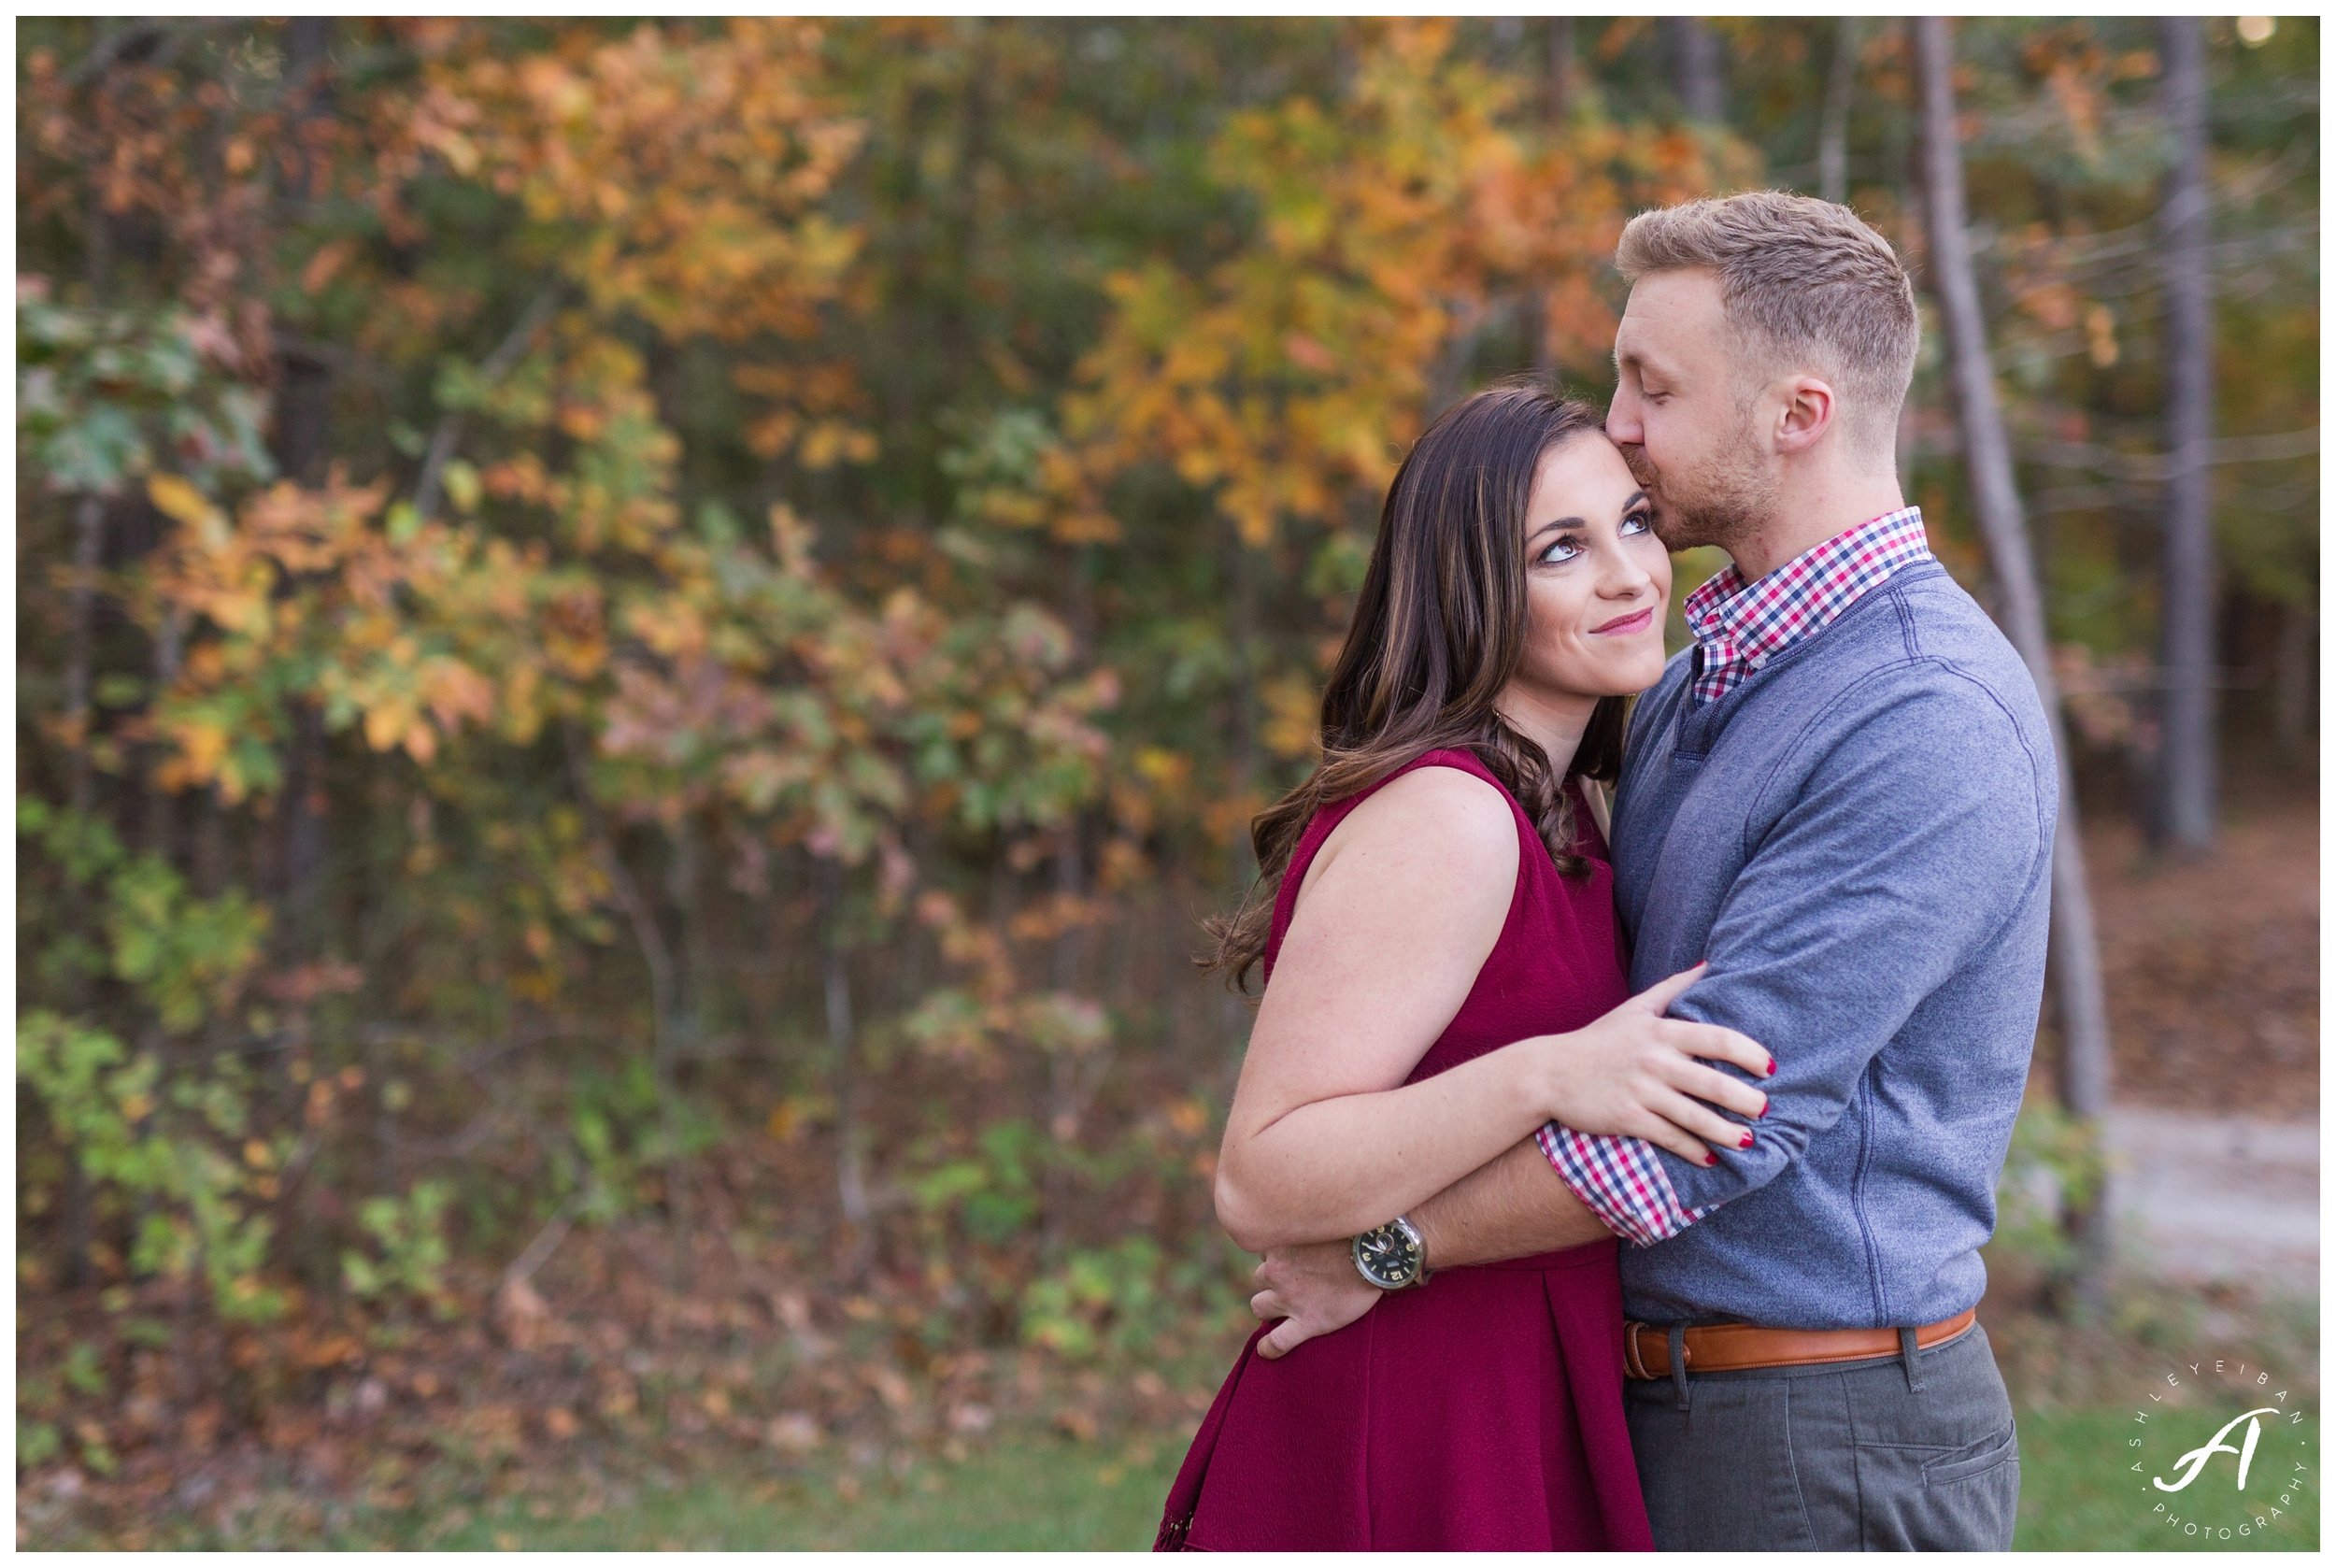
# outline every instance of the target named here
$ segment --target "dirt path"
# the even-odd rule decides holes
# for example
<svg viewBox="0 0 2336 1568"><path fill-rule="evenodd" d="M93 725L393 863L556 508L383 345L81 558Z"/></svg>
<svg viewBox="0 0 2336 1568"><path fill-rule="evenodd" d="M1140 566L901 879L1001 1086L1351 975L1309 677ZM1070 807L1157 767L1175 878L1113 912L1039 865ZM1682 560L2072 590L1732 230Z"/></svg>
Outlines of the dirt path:
<svg viewBox="0 0 2336 1568"><path fill-rule="evenodd" d="M2202 860L2176 863L2151 856L2131 823L2097 816L2087 826L2088 862L2094 879L2114 1033L2115 1100L2106 1133L2120 1176L2112 1189L2123 1242L2153 1276L2198 1282L2229 1281L2307 1295L2318 1290L2318 814L2315 795L2291 789L2232 804L2216 851Z"/></svg>
<svg viewBox="0 0 2336 1568"><path fill-rule="evenodd" d="M2215 852L2201 860L2172 863L2151 856L2131 824L2112 819L2088 822L2087 838L2112 1018L2115 1102L2215 1112L2266 1120L2316 1120L2318 1098L2318 826L2316 798L2290 793L2231 810Z"/></svg>
<svg viewBox="0 0 2336 1568"><path fill-rule="evenodd" d="M2127 1105L2112 1110L2106 1131L2113 1164L2112 1204L2123 1246L2155 1277L2199 1283L2228 1281L2284 1295L2314 1295L2319 1282L2318 1129L2315 1122L2288 1122Z"/></svg>

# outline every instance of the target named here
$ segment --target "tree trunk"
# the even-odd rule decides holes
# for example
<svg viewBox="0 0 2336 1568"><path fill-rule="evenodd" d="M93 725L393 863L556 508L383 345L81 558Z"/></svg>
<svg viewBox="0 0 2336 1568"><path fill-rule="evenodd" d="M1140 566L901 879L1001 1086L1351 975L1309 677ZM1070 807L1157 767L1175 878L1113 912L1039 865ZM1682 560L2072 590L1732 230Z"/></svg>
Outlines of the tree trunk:
<svg viewBox="0 0 2336 1568"><path fill-rule="evenodd" d="M646 889L627 865L614 828L602 809L591 776L591 745L580 724L571 720L562 725L561 735L577 806L596 858L634 933L648 975L652 1019L650 1060L663 1143L660 1176L666 1205L670 1245L670 1288L678 1292L686 1289L691 1274L686 1188L689 1177L681 1149L677 1060L680 1038L679 978L671 948Z"/></svg>
<svg viewBox="0 0 2336 1568"><path fill-rule="evenodd" d="M1818 192L1823 200L1839 204L1846 201L1848 110L1854 88L1858 46L1859 19L1851 15L1838 19L1821 117L1818 148Z"/></svg>
<svg viewBox="0 0 2336 1568"><path fill-rule="evenodd" d="M2214 375L2210 279L2205 251L2209 213L2201 23L2194 17L2165 17L2159 21L2165 63L2164 112L2175 144L2161 217L2161 264L2167 300L2167 431L2169 460L2166 484L2162 592L2164 686L2158 827L2164 841L2178 850L2198 851L2212 846L2215 828L2215 571L2208 462Z"/></svg>
<svg viewBox="0 0 2336 1568"><path fill-rule="evenodd" d="M68 804L76 816L86 817L93 807L94 781L89 748L94 639L95 574L103 552L107 506L96 495L84 495L76 504L72 584L68 597L68 639L64 697L71 747L66 762ZM78 1149L68 1141L63 1146L66 1168L60 1220L65 1283L74 1290L92 1283L90 1250L94 1222L94 1193ZM81 999L76 995L68 1004L78 1007Z"/></svg>
<svg viewBox="0 0 2336 1568"><path fill-rule="evenodd" d="M862 1271L873 1255L872 1210L863 1162L862 1087L856 1058L856 1035L848 966L848 950L842 929L844 871L822 858L816 864L823 1001L830 1047L836 1122L836 1178L840 1214L846 1229L846 1270L854 1276Z"/></svg>
<svg viewBox="0 0 2336 1568"><path fill-rule="evenodd" d="M1077 1141L1085 1105L1082 1062L1068 1046L1059 1042L1048 1060L1048 1134L1058 1145L1074 1146ZM1068 1160L1059 1158L1048 1162L1043 1187L1042 1252L1048 1260L1059 1257L1069 1233L1069 1211L1073 1191L1073 1174ZM1061 900L1084 899L1088 886L1081 843L1081 822L1075 815L1061 827L1053 862L1055 894ZM1049 957L1049 984L1060 996L1077 994L1087 934L1083 925L1071 924L1053 936Z"/></svg>
<svg viewBox="0 0 2336 1568"><path fill-rule="evenodd" d="M712 923L707 915L704 883L700 824L691 813L682 812L666 831L671 848L665 887L678 927L679 951L676 958L676 991L673 1001L673 1054L694 1050L705 1042L718 1020L708 1015L716 985L716 961L711 946Z"/></svg>
<svg viewBox="0 0 2336 1568"><path fill-rule="evenodd" d="M1545 107L1546 119L1553 125L1563 125L1571 116L1576 67L1576 46L1574 23L1573 16L1560 14L1547 18L1547 60Z"/></svg>
<svg viewBox="0 0 2336 1568"><path fill-rule="evenodd" d="M207 900L220 896L228 887L231 825L216 782L206 787L199 800L194 829L191 868L195 896Z"/></svg>
<svg viewBox="0 0 2336 1568"><path fill-rule="evenodd" d="M293 963L321 949L322 886L327 798L323 774L326 737L321 708L313 702L296 699L292 704L292 733L288 743L283 794L279 808L282 818L279 861L284 915L281 953Z"/></svg>
<svg viewBox="0 0 2336 1568"><path fill-rule="evenodd" d="M1691 16L1666 17L1664 24L1676 89L1687 118L1697 122L1717 124L1724 119L1724 84L1716 37L1702 19Z"/></svg>
<svg viewBox="0 0 2336 1568"><path fill-rule="evenodd" d="M964 21L975 36L969 50L954 157L953 178L947 193L946 253L949 259L949 273L936 301L935 335L939 353L949 365L966 366L977 359L974 338L977 262L984 208L979 174L990 154L994 34L978 17ZM947 495L934 496L935 517L946 515Z"/></svg>
<svg viewBox="0 0 2336 1568"><path fill-rule="evenodd" d="M303 16L286 20L284 43L291 134L289 178L295 202L313 202L321 193L317 188L316 166L309 157L310 148L306 126L330 110L331 91L329 51L335 19L329 16Z"/></svg>
<svg viewBox="0 0 2336 1568"><path fill-rule="evenodd" d="M278 949L286 962L296 962L320 949L320 878L325 842L323 763L326 740L320 708L297 697L291 703L291 729L283 768L278 868L284 912ZM312 354L288 347L278 350L273 448L279 473L294 483L311 487L323 481L330 449L331 370ZM313 173L307 156L306 123L329 109L329 91L324 80L332 18L292 18L285 32L286 69L295 88L289 128L292 166L289 176L299 198L309 197ZM289 580L278 592L292 592Z"/></svg>
<svg viewBox="0 0 2336 1568"><path fill-rule="evenodd" d="M86 493L76 502L64 698L71 746L67 760L67 803L75 816L87 818L94 805L94 780L89 747L94 650L95 577L104 550L107 506L101 497ZM60 1138L65 1168L60 1218L64 1281L69 1289L81 1290L93 1282L92 1255L96 1204L93 1187L78 1147L70 1140ZM91 305L103 307L109 297L113 229L105 207L102 181L93 181L86 207L84 265ZM115 22L102 18L95 22L95 53L110 62ZM85 985L77 983L65 1002L76 1012L87 1002ZM94 91L106 90L102 78Z"/></svg>
<svg viewBox="0 0 2336 1568"><path fill-rule="evenodd" d="M2060 797L2053 874L2052 953L2060 1034L2059 1094L2068 1114L2096 1134L2109 1098L2110 1059L2108 1020L2065 724L2050 658L2041 591L1991 370L1977 285L1966 235L1966 206L1952 84L1952 46L1944 19L1925 17L1913 22L1924 161L1924 192L1930 270L1944 331L1950 384L1980 525L2002 603L2005 631L2026 663L2043 701L2058 762ZM2109 1249L2105 1181L2081 1205L2071 1205L2068 1222L2079 1251L2078 1290L2087 1306L2100 1303Z"/></svg>
<svg viewBox="0 0 2336 1568"><path fill-rule="evenodd" d="M107 506L99 496L86 493L76 503L72 584L68 597L67 661L64 683L64 715L73 744L68 759L68 800L73 812L86 816L93 806L93 779L88 745L94 651L95 578L104 546Z"/></svg>
<svg viewBox="0 0 2336 1568"><path fill-rule="evenodd" d="M146 850L167 863L174 863L177 819L175 793L153 780L150 775L140 784L145 793L143 834ZM154 700L159 703L178 678L191 614L184 605L177 605L165 609L153 651Z"/></svg>
<svg viewBox="0 0 2336 1568"><path fill-rule="evenodd" d="M2309 603L2290 602L2282 607L2274 686L2274 734L2282 753L2294 760L2305 751L2313 711L2313 688L2316 662L2314 657L2317 615Z"/></svg>

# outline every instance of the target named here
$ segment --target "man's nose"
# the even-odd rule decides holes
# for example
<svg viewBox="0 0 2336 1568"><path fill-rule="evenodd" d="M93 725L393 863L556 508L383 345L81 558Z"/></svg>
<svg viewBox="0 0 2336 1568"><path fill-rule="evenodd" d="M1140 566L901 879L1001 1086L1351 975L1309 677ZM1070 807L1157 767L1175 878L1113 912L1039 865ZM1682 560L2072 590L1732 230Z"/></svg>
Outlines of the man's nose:
<svg viewBox="0 0 2336 1568"><path fill-rule="evenodd" d="M1643 445L1643 435L1634 400L1618 391L1610 404L1605 424L1606 433L1613 441L1626 445Z"/></svg>

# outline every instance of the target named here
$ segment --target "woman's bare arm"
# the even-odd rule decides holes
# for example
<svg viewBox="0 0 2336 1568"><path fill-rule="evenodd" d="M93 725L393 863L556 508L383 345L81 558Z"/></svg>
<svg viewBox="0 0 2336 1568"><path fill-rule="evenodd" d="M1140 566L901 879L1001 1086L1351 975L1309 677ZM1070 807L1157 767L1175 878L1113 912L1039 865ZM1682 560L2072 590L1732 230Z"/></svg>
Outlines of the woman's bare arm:
<svg viewBox="0 0 2336 1568"><path fill-rule="evenodd" d="M1493 786L1460 770L1429 767L1392 781L1339 824L1309 867L1255 1026L1225 1134L1215 1187L1218 1217L1232 1238L1252 1251L1353 1235L1424 1202L1554 1119L1583 1131L1642 1137L1689 1160L1710 1162L1712 1144L1735 1145L1743 1134L1715 1105L1752 1118L1766 1110L1763 1093L1694 1059L1727 1060L1755 1074L1766 1072L1767 1052L1737 1032L1663 1017L1667 1005L1702 976L1701 966L1653 987L1581 1029L1517 1040L1417 1083L1403 1082L1463 1003L1512 905L1520 844L1509 805Z"/></svg>
<svg viewBox="0 0 2336 1568"><path fill-rule="evenodd" d="M1517 1052L1495 1051L1414 1085L1403 1082L1459 1009L1506 919L1518 863L1519 840L1506 803L1490 784L1453 768L1423 768L1396 779L1358 806L1334 831L1310 866L1256 1020L1231 1112L1217 1176L1218 1215L1234 1239L1250 1250L1354 1234L1419 1203L1524 1137L1546 1117Z"/></svg>

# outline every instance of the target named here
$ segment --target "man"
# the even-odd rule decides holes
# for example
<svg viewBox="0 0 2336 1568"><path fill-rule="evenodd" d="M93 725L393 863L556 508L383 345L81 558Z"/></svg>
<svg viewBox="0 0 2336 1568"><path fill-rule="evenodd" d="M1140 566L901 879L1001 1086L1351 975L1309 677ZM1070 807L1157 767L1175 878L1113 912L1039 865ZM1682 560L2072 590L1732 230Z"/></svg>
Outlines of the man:
<svg viewBox="0 0 2336 1568"><path fill-rule="evenodd" d="M1973 1321L1999 1175L2025 1084L2043 986L2058 778L2034 685L2008 643L1932 557L1897 483L1893 442L1919 332L1911 283L1886 241L1841 206L1761 192L1642 214L1624 230L1617 265L1633 288L1618 331L1609 429L1656 505L1659 534L1672 549L1714 544L1734 563L1685 601L1694 640L1635 709L1616 803L1613 858L1635 991L1706 959L1711 968L1670 1010L1748 1033L1774 1053L1770 1110L1706 1167L1630 1138L1589 1138L1555 1124L1411 1214L1430 1269L1493 1261L1621 1235L1628 1416L1654 1537L1663 1549L2002 1549L2010 1547L2019 1483L2012 1410L1983 1331ZM1361 1316L1376 1297L1336 1244L1267 1255L1255 1302L1275 1355Z"/></svg>

